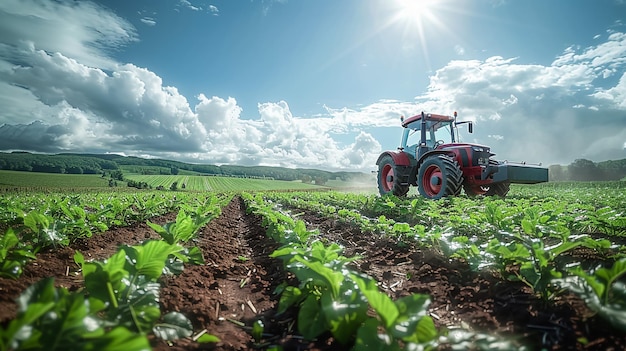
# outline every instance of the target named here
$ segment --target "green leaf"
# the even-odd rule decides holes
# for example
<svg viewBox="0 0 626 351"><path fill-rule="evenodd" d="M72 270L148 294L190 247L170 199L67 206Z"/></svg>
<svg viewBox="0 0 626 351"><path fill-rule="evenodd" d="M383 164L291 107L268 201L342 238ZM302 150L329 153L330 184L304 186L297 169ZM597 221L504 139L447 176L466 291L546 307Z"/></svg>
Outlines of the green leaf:
<svg viewBox="0 0 626 351"><path fill-rule="evenodd" d="M117 308L117 301L120 297L122 292L127 289L127 279L131 274L125 269L126 257L124 250L120 250L103 262L94 261L90 262L83 262L82 267L85 287L89 294L89 299L93 309L103 309L108 303Z"/></svg>
<svg viewBox="0 0 626 351"><path fill-rule="evenodd" d="M178 241L186 242L194 236L196 229L193 218L186 214L184 210L180 210L177 216L175 223L170 223L166 224L166 228L171 227L171 232L174 236L175 242L180 242Z"/></svg>
<svg viewBox="0 0 626 351"><path fill-rule="evenodd" d="M312 340L328 329L320 304L315 295L310 295L303 301L298 314L298 329L305 339Z"/></svg>
<svg viewBox="0 0 626 351"><path fill-rule="evenodd" d="M336 271L324 265L320 262L310 262L299 256L295 256L293 260L297 262L288 265L287 268L289 269L296 275L299 280L304 282L308 281L312 281L314 284L330 290L335 297L339 294L339 290L344 277L343 273L339 271Z"/></svg>
<svg viewBox="0 0 626 351"><path fill-rule="evenodd" d="M368 318L357 331L356 339L354 349L356 351L393 351L400 350L399 346L395 343L391 344L388 336L378 334L378 321L374 318Z"/></svg>
<svg viewBox="0 0 626 351"><path fill-rule="evenodd" d="M175 243L174 234L169 232L168 230L159 224L153 223L148 220L147 222L148 226L149 226L154 230L169 244L173 244Z"/></svg>
<svg viewBox="0 0 626 351"><path fill-rule="evenodd" d="M30 229L31 229L33 233L38 233L45 228L49 228L50 224L50 218L36 211L30 211L24 218L24 225Z"/></svg>
<svg viewBox="0 0 626 351"><path fill-rule="evenodd" d="M415 335L415 339L411 337L412 341L420 343L424 343L432 341L437 337L438 333L435 325L433 319L429 316L425 316L420 319L417 326Z"/></svg>
<svg viewBox="0 0 626 351"><path fill-rule="evenodd" d="M126 253L128 257L134 264L137 274L144 275L150 279L155 280L159 278L163 272L168 256L173 253L181 250L182 247L175 245L171 245L163 241L157 240L150 240L145 242L140 246L126 246L122 248Z"/></svg>
<svg viewBox="0 0 626 351"><path fill-rule="evenodd" d="M325 246L321 241L316 241L311 244L311 257L316 259L320 262L325 264L330 262L338 258L342 250L338 244L334 243L330 244L331 245Z"/></svg>
<svg viewBox="0 0 626 351"><path fill-rule="evenodd" d="M132 328L136 328L139 332L146 332L151 329L160 317L160 310L159 299L160 285L157 283L145 281L143 277L139 277L135 283L130 285L127 293L123 294L128 298L119 301L119 308L110 311L108 319L118 321L119 324Z"/></svg>
<svg viewBox="0 0 626 351"><path fill-rule="evenodd" d="M390 297L378 290L378 286L374 280L370 279L365 280L355 275L351 275L352 279L356 282L362 294L364 295L371 306L381 318L383 320L384 326L387 329L391 328L399 315L398 309Z"/></svg>
<svg viewBox="0 0 626 351"><path fill-rule="evenodd" d="M44 304L52 302L56 302L56 291L54 286L54 282L53 278L45 278L29 287L22 293L18 299L18 313L22 313L28 310L31 304L37 303Z"/></svg>
<svg viewBox="0 0 626 351"><path fill-rule="evenodd" d="M602 268L598 269L595 273L596 276L604 280L607 289L621 276L626 273L626 258L616 261L610 269ZM604 304L608 302L608 294L603 296Z"/></svg>
<svg viewBox="0 0 626 351"><path fill-rule="evenodd" d="M260 343L262 339L262 335L264 330L264 325L262 321L260 320L256 320L253 324L251 333L256 343Z"/></svg>
<svg viewBox="0 0 626 351"><path fill-rule="evenodd" d="M189 259L189 263L193 264L194 265L201 265L205 263L204 257L202 252L200 248L196 246L189 248L188 252L187 254Z"/></svg>
<svg viewBox="0 0 626 351"><path fill-rule="evenodd" d="M528 219L522 219L522 221L521 222L523 231L527 234L534 234L535 232L535 223L532 221Z"/></svg>
<svg viewBox="0 0 626 351"><path fill-rule="evenodd" d="M193 326L190 320L182 314L178 312L170 312L163 316L163 321L155 325L152 330L155 335L160 338L166 340L174 340L191 336L193 332Z"/></svg>
<svg viewBox="0 0 626 351"><path fill-rule="evenodd" d="M80 251L76 250L74 256L73 255L74 261L75 263L81 266L85 263L85 259L83 254Z"/></svg>
<svg viewBox="0 0 626 351"><path fill-rule="evenodd" d="M5 233L0 240L0 261L6 259L8 254L9 250L17 246L19 242L19 239L10 227Z"/></svg>
<svg viewBox="0 0 626 351"><path fill-rule="evenodd" d="M283 313L291 306L301 301L304 297L301 290L299 288L292 286L287 286L283 291L280 298L279 303L278 309L277 313L279 314Z"/></svg>
<svg viewBox="0 0 626 351"><path fill-rule="evenodd" d="M326 323L330 326L330 330L334 337L340 342L345 345L351 341L360 325L366 320L367 316L368 305L359 292L359 290L352 280L344 280L339 294L334 297L328 292L323 293L320 300L321 306Z"/></svg>
<svg viewBox="0 0 626 351"><path fill-rule="evenodd" d="M391 332L393 336L401 338L406 341L417 342L421 343L432 340L437 333L433 323L431 330L428 328L430 324L423 319L430 319L431 324L433 322L427 314L430 300L428 295L418 294L413 294L399 299L395 303L400 314Z"/></svg>
<svg viewBox="0 0 626 351"><path fill-rule="evenodd" d="M217 336L209 334L204 334L199 338L198 337L197 342L200 343L213 343L220 342L220 340Z"/></svg>
<svg viewBox="0 0 626 351"><path fill-rule="evenodd" d="M152 349L145 335L134 333L130 331L126 328L121 326L118 326L101 336L86 339L90 341L84 348L85 351L116 351L120 350L131 351L148 351ZM69 345L66 349L72 349Z"/></svg>

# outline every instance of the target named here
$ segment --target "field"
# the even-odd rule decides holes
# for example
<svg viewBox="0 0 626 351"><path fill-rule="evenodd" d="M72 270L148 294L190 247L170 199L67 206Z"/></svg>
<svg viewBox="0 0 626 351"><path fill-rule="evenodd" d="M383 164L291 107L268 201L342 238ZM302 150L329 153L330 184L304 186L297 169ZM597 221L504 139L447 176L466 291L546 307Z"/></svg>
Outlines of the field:
<svg viewBox="0 0 626 351"><path fill-rule="evenodd" d="M108 179L101 177L101 175L64 174L59 174L32 172L27 172L0 170L0 188L22 187L37 188L66 188L70 187L75 188L85 188L108 187Z"/></svg>
<svg viewBox="0 0 626 351"><path fill-rule="evenodd" d="M421 350L626 350L626 192L621 182L513 187L507 199L463 196L436 201L410 196L404 199L346 192L173 192L169 191L57 193L7 193L0 195L0 268L0 350L35 348L63 349L246 350Z"/></svg>
<svg viewBox="0 0 626 351"><path fill-rule="evenodd" d="M284 181L264 179L237 178L233 177L211 176L187 175L148 175L130 174L125 177L138 182L145 182L153 188L162 187L168 190L175 181L179 189L198 191L237 191L280 190L303 190L320 189L321 187L309 184L305 184L299 181Z"/></svg>
<svg viewBox="0 0 626 351"><path fill-rule="evenodd" d="M284 181L265 179L258 179L212 176L186 175L150 175L128 174L125 178L139 182L145 182L154 189L161 186L168 191L173 182L177 182L177 190L226 192L227 191L292 190L319 190L326 187L303 183L299 181ZM13 171L0 170L0 191L10 191L19 188L23 190L31 190L70 189L83 190L90 188L109 188L109 178L98 175L67 174ZM117 189L126 189L126 182L117 181ZM340 187L344 182L338 181L333 183Z"/></svg>

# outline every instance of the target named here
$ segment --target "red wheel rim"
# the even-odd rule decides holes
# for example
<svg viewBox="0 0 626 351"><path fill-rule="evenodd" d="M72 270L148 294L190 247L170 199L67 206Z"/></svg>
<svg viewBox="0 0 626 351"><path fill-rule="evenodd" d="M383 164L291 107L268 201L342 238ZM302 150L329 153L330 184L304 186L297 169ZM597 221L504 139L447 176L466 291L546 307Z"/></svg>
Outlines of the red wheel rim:
<svg viewBox="0 0 626 351"><path fill-rule="evenodd" d="M430 165L425 169L422 179L422 183L424 192L430 197L433 197L439 194L441 190L443 181L443 175L440 168L435 165Z"/></svg>
<svg viewBox="0 0 626 351"><path fill-rule="evenodd" d="M386 192L390 191L393 189L394 181L394 172L393 168L390 164L386 164L383 168L382 173L382 177L381 181L383 188Z"/></svg>

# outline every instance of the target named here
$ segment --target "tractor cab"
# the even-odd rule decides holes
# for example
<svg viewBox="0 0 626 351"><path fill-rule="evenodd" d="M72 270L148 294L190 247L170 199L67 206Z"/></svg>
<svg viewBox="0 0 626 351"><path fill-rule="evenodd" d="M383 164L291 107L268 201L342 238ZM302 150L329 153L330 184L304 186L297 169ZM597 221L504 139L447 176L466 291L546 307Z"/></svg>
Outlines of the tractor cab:
<svg viewBox="0 0 626 351"><path fill-rule="evenodd" d="M435 149L444 144L456 143L458 139L458 132L456 126L460 124L469 123L469 132L472 133L472 126L471 122L456 122L456 111L454 117L434 114L421 114L405 119L401 116L402 124L404 129L400 147L403 151L408 153L418 159L425 153Z"/></svg>

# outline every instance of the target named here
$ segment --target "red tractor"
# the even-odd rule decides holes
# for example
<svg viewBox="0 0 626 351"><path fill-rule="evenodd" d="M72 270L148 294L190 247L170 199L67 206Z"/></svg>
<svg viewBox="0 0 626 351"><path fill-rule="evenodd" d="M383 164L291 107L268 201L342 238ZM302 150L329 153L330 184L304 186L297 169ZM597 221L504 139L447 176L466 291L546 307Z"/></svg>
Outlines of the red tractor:
<svg viewBox="0 0 626 351"><path fill-rule="evenodd" d="M447 196L455 196L461 193L462 188L468 196L483 195L504 197L508 192L511 183L533 184L548 181L548 169L537 166L517 163L500 162L490 158L496 154L490 153L490 148L482 145L456 142L457 126L468 123L468 130L471 134L473 130L472 122L456 122L456 111L454 117L434 114L423 113L406 119L401 116L401 124L404 129L400 146L397 151L385 151L379 157L376 163L378 167L378 186L381 196L390 193L397 196L407 195L410 185L417 186L420 194L426 198L437 199Z"/></svg>

